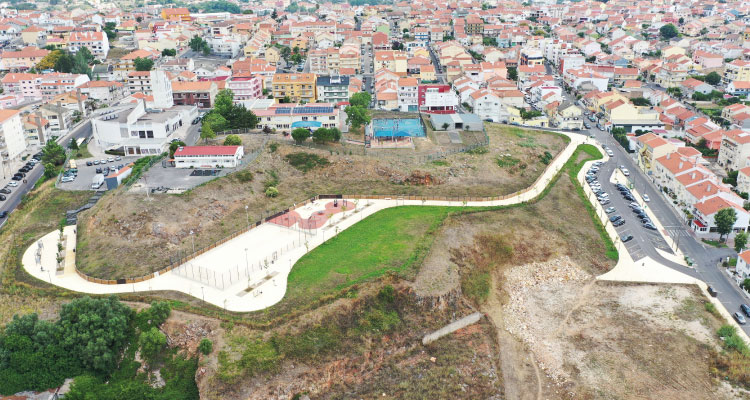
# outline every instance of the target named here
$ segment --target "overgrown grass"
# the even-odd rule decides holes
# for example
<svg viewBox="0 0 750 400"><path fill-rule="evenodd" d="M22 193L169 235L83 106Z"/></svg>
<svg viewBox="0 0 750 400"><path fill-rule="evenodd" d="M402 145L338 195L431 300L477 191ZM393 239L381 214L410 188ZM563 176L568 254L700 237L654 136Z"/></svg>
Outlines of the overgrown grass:
<svg viewBox="0 0 750 400"><path fill-rule="evenodd" d="M607 249L606 253L606 257L614 261L619 259L618 251L609 236L604 226L598 218L596 210L586 197L583 188L577 178L578 173L586 162L593 160L601 159L603 156L597 147L587 144L579 145L564 167L568 174L576 189L576 192L588 211L590 217L601 237ZM586 154L589 157L576 162L580 153Z"/></svg>
<svg viewBox="0 0 750 400"><path fill-rule="evenodd" d="M133 165L131 174L121 183L126 186L130 185L136 182L140 178L142 174L152 166L160 159L166 155L166 153L154 156L146 156L136 160Z"/></svg>
<svg viewBox="0 0 750 400"><path fill-rule="evenodd" d="M72 159L91 158L94 156L87 150L88 143L83 143L85 144L80 145L78 149L73 151L74 152L70 155Z"/></svg>
<svg viewBox="0 0 750 400"><path fill-rule="evenodd" d="M290 165L303 172L307 172L318 167L324 167L330 164L327 158L312 153L300 152L286 154L285 159Z"/></svg>
<svg viewBox="0 0 750 400"><path fill-rule="evenodd" d="M481 155L486 154L490 151L489 150L486 146L481 146L466 151L467 154L474 155Z"/></svg>
<svg viewBox="0 0 750 400"><path fill-rule="evenodd" d="M218 356L219 364L217 375L220 380L226 383L234 383L243 377L278 371L284 358L300 362L310 362L344 350L345 343L357 343L378 338L393 331L401 325L402 321L398 308L399 302L405 301L396 292L392 286L386 285L379 290L378 294L359 301L353 310L347 315L330 316L319 322L307 327L300 332L275 332L270 340L235 335L229 342L228 350L221 351ZM239 356L231 356L230 352Z"/></svg>

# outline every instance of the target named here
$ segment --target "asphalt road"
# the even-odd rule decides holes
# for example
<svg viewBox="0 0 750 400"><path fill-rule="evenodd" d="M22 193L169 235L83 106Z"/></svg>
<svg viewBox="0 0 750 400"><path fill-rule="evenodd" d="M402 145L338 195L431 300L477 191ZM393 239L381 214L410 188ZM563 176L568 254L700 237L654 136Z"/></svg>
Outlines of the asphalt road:
<svg viewBox="0 0 750 400"><path fill-rule="evenodd" d="M10 214L15 210L22 200L24 195L30 191L43 174L44 168L40 162L26 175L26 184L19 180L19 186L11 189L12 193L8 195L5 201L0 202L0 211L6 211ZM87 121L57 141L66 148L72 137L76 139L90 137L92 133L91 123ZM2 228L7 220L7 217L0 221L0 228Z"/></svg>
<svg viewBox="0 0 750 400"><path fill-rule="evenodd" d="M734 282L729 278L720 265L720 260L729 256L737 256L733 249L704 246L690 228L681 220L676 211L658 189L636 165L634 159L607 133L593 127L590 131L600 142L608 145L615 155L609 162L604 164L600 173L602 186L613 170L619 165L624 165L631 173L629 178L639 193L648 194L651 200L648 205L669 235L677 241L681 251L693 260L695 268L691 270L667 260L657 253L654 247L643 234L644 228L634 229L629 233L634 236L634 240L645 254L667 266L702 280L715 289L718 293L718 298L730 313L738 312L740 304L750 303ZM616 201L622 199L615 189L604 189L609 192L613 203L620 213L632 213L626 205ZM750 335L750 327L743 325L743 330ZM631 227L631 220L622 226Z"/></svg>

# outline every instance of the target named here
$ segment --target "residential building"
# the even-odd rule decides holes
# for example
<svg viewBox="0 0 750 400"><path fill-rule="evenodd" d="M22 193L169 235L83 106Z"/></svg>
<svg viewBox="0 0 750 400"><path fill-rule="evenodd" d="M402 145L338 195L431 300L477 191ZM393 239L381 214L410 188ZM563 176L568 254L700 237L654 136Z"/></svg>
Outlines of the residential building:
<svg viewBox="0 0 750 400"><path fill-rule="evenodd" d="M48 101L61 94L73 92L78 87L90 81L88 76L84 74L80 74L60 73L56 72L41 75L38 81L39 91L44 101Z"/></svg>
<svg viewBox="0 0 750 400"><path fill-rule="evenodd" d="M317 98L316 87L316 75L311 73L278 73L273 76L272 87L273 97L279 102L287 97L292 103L301 102L307 102L305 103L315 102Z"/></svg>
<svg viewBox="0 0 750 400"><path fill-rule="evenodd" d="M726 88L726 92L735 96L746 96L750 95L750 81L733 81L728 84Z"/></svg>
<svg viewBox="0 0 750 400"><path fill-rule="evenodd" d="M100 101L104 103L111 103L123 97L125 93L124 86L121 82L107 81L89 81L76 87L82 91L80 92L92 99Z"/></svg>
<svg viewBox="0 0 750 400"><path fill-rule="evenodd" d="M398 95L398 106L400 111L405 112L418 112L418 82L416 78L410 77L405 78L399 78L397 83L398 87L397 91Z"/></svg>
<svg viewBox="0 0 750 400"><path fill-rule="evenodd" d="M722 78L722 82L726 85L734 81L750 81L750 61L741 60L737 59L725 64L725 70L724 74Z"/></svg>
<svg viewBox="0 0 750 400"><path fill-rule="evenodd" d="M189 22L192 20L188 9L183 7L178 8L162 8L161 13L161 18L167 21L184 22Z"/></svg>
<svg viewBox="0 0 750 400"><path fill-rule="evenodd" d="M232 91L234 95L233 101L237 103L248 100L257 99L263 97L263 81L259 75L255 75L249 72L234 73L230 78L225 81L226 88Z"/></svg>
<svg viewBox="0 0 750 400"><path fill-rule="evenodd" d="M702 81L698 80L694 78L688 78L680 83L680 87L681 91L685 96L689 98L695 93L700 93L705 95L710 93L716 89L712 86Z"/></svg>
<svg viewBox="0 0 750 400"><path fill-rule="evenodd" d="M159 108L170 108L173 104L173 96L171 87L171 83L164 71L157 70L155 71L135 71L128 74L128 88L131 94L139 93L148 96L154 96L154 107Z"/></svg>
<svg viewBox="0 0 750 400"><path fill-rule="evenodd" d="M576 130L583 129L583 113L581 109L572 103L566 103L568 104L563 104L556 108L556 113L554 111L553 122L559 129Z"/></svg>
<svg viewBox="0 0 750 400"><path fill-rule="evenodd" d="M13 72L24 71L35 67L50 51L45 49L40 49L33 47L27 47L18 51L5 51L0 54L0 70Z"/></svg>
<svg viewBox="0 0 750 400"><path fill-rule="evenodd" d="M101 61L105 60L110 49L108 38L104 32L100 31L75 31L70 33L67 42L67 46L68 50L74 53L84 47L88 48L88 49L96 59Z"/></svg>
<svg viewBox="0 0 750 400"><path fill-rule="evenodd" d="M159 52L145 49L137 49L121 57L113 62L113 75L115 80L126 80L130 72L136 71L134 62L136 58L147 58L155 61L159 58L160 54ZM168 68L162 68L165 70L171 70ZM193 59L187 59L191 61Z"/></svg>
<svg viewBox="0 0 750 400"><path fill-rule="evenodd" d="M718 157L718 164L722 166L727 170L733 170L745 167L747 161L750 156L750 132L737 129L725 132L722 139Z"/></svg>
<svg viewBox="0 0 750 400"><path fill-rule="evenodd" d="M173 101L174 105L193 105L201 109L207 109L213 106L218 90L216 82L210 81L199 81L195 82L172 82L172 87Z"/></svg>
<svg viewBox="0 0 750 400"><path fill-rule="evenodd" d="M12 110L0 109L0 167L5 171L10 167L10 163L17 159L27 148L25 137L21 120L20 111L16 110Z"/></svg>
<svg viewBox="0 0 750 400"><path fill-rule="evenodd" d="M23 118L23 126L26 143L28 147L36 147L46 145L46 140L49 136L50 126L49 121L44 118L39 114L29 114Z"/></svg>
<svg viewBox="0 0 750 400"><path fill-rule="evenodd" d="M469 96L469 103L472 108L472 112L477 115L484 121L501 122L507 121L507 111L504 110L504 106L502 105L498 96L488 90L480 89Z"/></svg>
<svg viewBox="0 0 750 400"><path fill-rule="evenodd" d="M350 97L349 89L350 79L348 76L318 76L316 82L317 101L320 103L329 103L336 104L342 102L348 102Z"/></svg>

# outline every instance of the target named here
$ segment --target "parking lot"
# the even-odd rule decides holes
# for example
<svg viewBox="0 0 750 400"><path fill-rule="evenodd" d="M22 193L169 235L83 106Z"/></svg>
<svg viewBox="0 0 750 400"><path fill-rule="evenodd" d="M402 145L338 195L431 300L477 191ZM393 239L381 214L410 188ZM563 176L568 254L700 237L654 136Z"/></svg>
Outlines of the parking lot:
<svg viewBox="0 0 750 400"><path fill-rule="evenodd" d="M156 164L143 174L142 178L134 185L134 189L147 189L160 191L173 190L184 191L195 187L218 177L226 175L235 171L235 168L229 168L209 170L168 167L164 167L160 164ZM217 171L211 175L206 174L209 171Z"/></svg>
<svg viewBox="0 0 750 400"><path fill-rule="evenodd" d="M117 161L114 160L114 156L107 156L113 158L113 162L106 162L103 164L89 166L85 165L88 160L93 162L94 158L86 159L75 159L78 170L78 176L71 182L59 182L57 187L63 190L92 190L91 187L93 178L96 174L96 169L105 166L111 169L120 165L124 166L137 160L140 157L129 156L131 157L121 157L121 160ZM104 184L101 189L107 189Z"/></svg>
<svg viewBox="0 0 750 400"><path fill-rule="evenodd" d="M615 230L621 239L631 236L631 239L623 243L633 260L639 260L649 255L647 248L654 248L670 254L674 253L661 234L655 229L648 229L646 224L649 220L642 222L638 214L631 205L635 199L626 199L625 194L630 193L629 189L622 191L608 180L617 165L612 161L600 165L601 171L592 172L594 179L589 184L593 189L598 182L600 193L606 193L607 199L603 204L608 213L608 217L615 218L620 215L620 221L615 223ZM638 203L639 209L644 210L648 207L648 203Z"/></svg>

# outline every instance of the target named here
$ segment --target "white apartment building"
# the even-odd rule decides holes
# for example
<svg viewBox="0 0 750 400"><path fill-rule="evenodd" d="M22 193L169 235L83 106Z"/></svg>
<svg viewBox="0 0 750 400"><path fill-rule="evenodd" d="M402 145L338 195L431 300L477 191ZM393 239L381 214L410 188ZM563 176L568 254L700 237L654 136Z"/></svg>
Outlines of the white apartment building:
<svg viewBox="0 0 750 400"><path fill-rule="evenodd" d="M469 103L472 107L473 113L479 116L480 119L485 120L490 120L494 122L500 122L507 121L508 117L507 113L498 96L487 90L482 89L472 93L469 97Z"/></svg>
<svg viewBox="0 0 750 400"><path fill-rule="evenodd" d="M398 79L398 107L401 112L417 112L419 108L418 89L418 82L416 78L411 77L407 78L402 78Z"/></svg>
<svg viewBox="0 0 750 400"><path fill-rule="evenodd" d="M92 54L95 58L101 61L105 60L109 51L109 41L105 33L100 31L89 31L81 32L73 31L68 38L68 50L74 53L83 47L86 47Z"/></svg>
<svg viewBox="0 0 750 400"><path fill-rule="evenodd" d="M164 71L134 71L128 74L128 89L131 94L140 93L154 97L154 108L168 108L173 106L173 95L170 81Z"/></svg>
<svg viewBox="0 0 750 400"><path fill-rule="evenodd" d="M16 110L1 109L0 112L0 162L4 172L11 162L19 157L26 149L26 143L23 126L20 116L20 111Z"/></svg>

